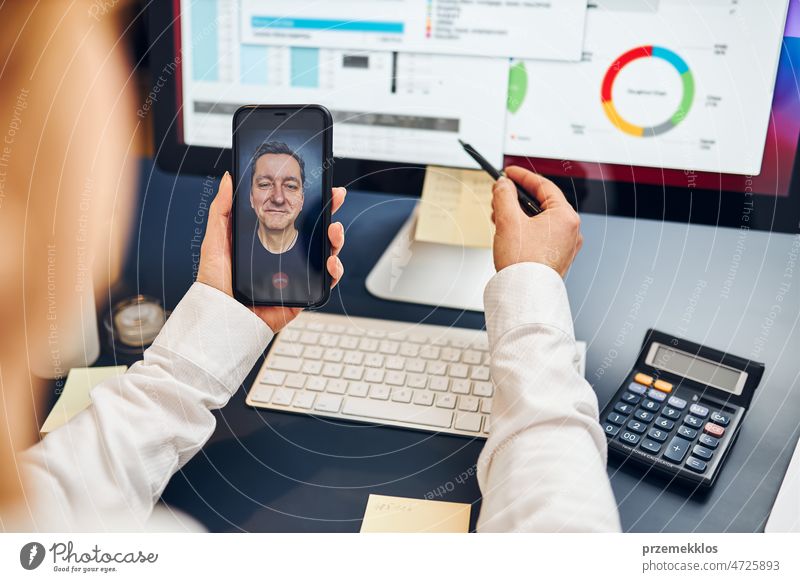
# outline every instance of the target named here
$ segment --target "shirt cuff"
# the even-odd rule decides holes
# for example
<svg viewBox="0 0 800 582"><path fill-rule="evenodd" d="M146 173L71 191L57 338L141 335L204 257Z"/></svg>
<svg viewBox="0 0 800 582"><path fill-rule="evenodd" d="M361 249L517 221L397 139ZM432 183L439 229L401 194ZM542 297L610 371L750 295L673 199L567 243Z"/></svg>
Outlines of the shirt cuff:
<svg viewBox="0 0 800 582"><path fill-rule="evenodd" d="M574 331L566 288L560 275L549 266L539 263L527 262L509 266L494 275L485 288L484 295L485 316L490 345L496 345L502 336L516 327L534 324L546 325L556 328L574 340Z"/></svg>
<svg viewBox="0 0 800 582"><path fill-rule="evenodd" d="M237 390L268 345L274 335L268 325L246 307L230 296L210 286L195 281L174 310L151 347L164 349L183 358L213 377L232 394Z"/></svg>

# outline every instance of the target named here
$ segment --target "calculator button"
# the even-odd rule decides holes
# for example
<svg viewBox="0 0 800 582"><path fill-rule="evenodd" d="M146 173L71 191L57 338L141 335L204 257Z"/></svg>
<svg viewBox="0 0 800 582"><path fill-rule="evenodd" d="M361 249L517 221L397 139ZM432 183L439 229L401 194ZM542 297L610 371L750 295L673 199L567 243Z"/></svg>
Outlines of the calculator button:
<svg viewBox="0 0 800 582"><path fill-rule="evenodd" d="M682 426L678 428L677 434L692 440L697 434L697 430L693 429L686 426Z"/></svg>
<svg viewBox="0 0 800 582"><path fill-rule="evenodd" d="M691 443L683 438L676 436L669 443L663 456L668 460L677 463L681 462L686 454Z"/></svg>
<svg viewBox="0 0 800 582"><path fill-rule="evenodd" d="M632 420L627 423L627 428L637 433L644 433L647 427L647 424L636 420Z"/></svg>
<svg viewBox="0 0 800 582"><path fill-rule="evenodd" d="M654 417L654 415L646 410L638 409L634 414L635 418L644 422L649 423Z"/></svg>
<svg viewBox="0 0 800 582"><path fill-rule="evenodd" d="M619 431L619 427L611 423L607 422L603 425L604 430L608 435L615 436Z"/></svg>
<svg viewBox="0 0 800 582"><path fill-rule="evenodd" d="M626 416L613 412L608 415L607 420L612 423L619 425L623 424L626 418Z"/></svg>
<svg viewBox="0 0 800 582"><path fill-rule="evenodd" d="M668 393L672 391L673 387L671 383L658 379L660 380L656 380L653 386L657 389L665 393Z"/></svg>
<svg viewBox="0 0 800 582"><path fill-rule="evenodd" d="M661 414L665 417L673 420L677 420L681 416L681 412L668 406L662 410Z"/></svg>
<svg viewBox="0 0 800 582"><path fill-rule="evenodd" d="M705 470L707 466L705 462L695 457L690 456L686 461L686 465L688 468L701 473Z"/></svg>
<svg viewBox="0 0 800 582"><path fill-rule="evenodd" d="M722 437L725 431L723 427L717 425L711 422L707 422L704 428L704 431L712 436L719 438Z"/></svg>
<svg viewBox="0 0 800 582"><path fill-rule="evenodd" d="M719 439L714 437L707 434L702 434L699 439L698 442L702 445L708 448L713 449L717 447L719 443Z"/></svg>
<svg viewBox="0 0 800 582"><path fill-rule="evenodd" d="M652 400L647 399L641 404L641 408L654 412L659 410L660 404Z"/></svg>
<svg viewBox="0 0 800 582"><path fill-rule="evenodd" d="M693 428L699 428L703 426L703 421L695 416L688 415L683 419L683 423Z"/></svg>
<svg viewBox="0 0 800 582"><path fill-rule="evenodd" d="M650 386L653 382L653 378L651 376L641 373L637 373L634 377L634 381L638 383L646 386Z"/></svg>
<svg viewBox="0 0 800 582"><path fill-rule="evenodd" d="M639 442L640 436L634 432L626 431L621 433L620 437L620 441L621 440L631 444L635 444Z"/></svg>
<svg viewBox="0 0 800 582"><path fill-rule="evenodd" d="M703 446L698 444L693 447L692 454L697 457L704 460L709 460L713 455L713 451Z"/></svg>
<svg viewBox="0 0 800 582"><path fill-rule="evenodd" d="M676 409L682 410L687 406L687 401L683 399L676 396L671 396L668 401L669 405Z"/></svg>
<svg viewBox="0 0 800 582"><path fill-rule="evenodd" d="M656 428L651 428L648 433L648 437L660 442L664 442L666 440L669 433L666 431Z"/></svg>
<svg viewBox="0 0 800 582"><path fill-rule="evenodd" d="M664 430L669 431L674 427L674 421L668 419L663 417L659 417L654 424L655 426Z"/></svg>
<svg viewBox="0 0 800 582"><path fill-rule="evenodd" d="M639 395L643 395L647 391L646 387L634 382L630 383L628 389L629 391Z"/></svg>
<svg viewBox="0 0 800 582"><path fill-rule="evenodd" d="M660 450L662 445L654 441L648 439L644 439L641 444L640 447L652 453L658 453Z"/></svg>
<svg viewBox="0 0 800 582"><path fill-rule="evenodd" d="M641 397L634 394L630 392L626 392L622 394L621 399L623 402L631 404L637 404L641 399Z"/></svg>
<svg viewBox="0 0 800 582"><path fill-rule="evenodd" d="M633 410L633 406L622 402L619 402L615 405L614 410L622 414L629 415Z"/></svg>
<svg viewBox="0 0 800 582"><path fill-rule="evenodd" d="M692 404L689 409L690 413L700 418L704 418L708 416L709 410L707 407L702 406L698 404Z"/></svg>
<svg viewBox="0 0 800 582"><path fill-rule="evenodd" d="M667 398L666 394L657 390L650 388L647 393L648 398L652 399L658 402L663 402Z"/></svg>
<svg viewBox="0 0 800 582"><path fill-rule="evenodd" d="M711 413L710 420L716 424L722 426L726 426L730 423L731 417L730 415L718 412L714 411L716 412Z"/></svg>

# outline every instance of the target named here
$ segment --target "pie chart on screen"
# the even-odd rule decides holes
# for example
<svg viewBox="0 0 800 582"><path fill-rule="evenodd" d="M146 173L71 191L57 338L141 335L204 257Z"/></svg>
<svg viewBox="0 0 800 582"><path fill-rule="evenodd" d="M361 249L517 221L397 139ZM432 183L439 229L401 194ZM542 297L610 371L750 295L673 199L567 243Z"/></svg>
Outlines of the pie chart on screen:
<svg viewBox="0 0 800 582"><path fill-rule="evenodd" d="M607 117L614 127L626 134L638 138L655 137L671 131L684 121L691 108L694 99L695 85L693 73L684 59L674 51L664 47L653 45L644 45L629 50L615 59L605 72L601 87L601 103ZM635 64L638 75L646 74L647 68L642 66L648 59L662 69L666 65L670 70L670 79L666 80L661 76L655 75L651 78L643 78L632 81L628 79L628 84L621 93L629 106L639 98L643 110L648 109L648 104L663 102L670 99L677 101L677 107L666 112L662 118L646 124L630 116L622 104L615 102L614 95L620 96L620 91L615 92L619 79L629 71L628 67Z"/></svg>

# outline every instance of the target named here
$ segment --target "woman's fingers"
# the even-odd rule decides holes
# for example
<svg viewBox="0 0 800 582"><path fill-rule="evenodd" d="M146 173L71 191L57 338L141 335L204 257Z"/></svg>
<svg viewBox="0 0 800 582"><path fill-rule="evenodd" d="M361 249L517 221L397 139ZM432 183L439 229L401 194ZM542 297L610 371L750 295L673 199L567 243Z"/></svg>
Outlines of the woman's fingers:
<svg viewBox="0 0 800 582"><path fill-rule="evenodd" d="M344 273L344 268L343 264L340 259L336 256L330 256L327 261L327 268L332 278L332 288L336 286L342 277Z"/></svg>
<svg viewBox="0 0 800 582"><path fill-rule="evenodd" d="M344 202L347 193L345 188L341 187L333 187L332 190L332 214L337 212Z"/></svg>
<svg viewBox="0 0 800 582"><path fill-rule="evenodd" d="M328 234L332 249L331 255L337 257L344 244L345 235L343 226L340 222L330 224L328 231Z"/></svg>

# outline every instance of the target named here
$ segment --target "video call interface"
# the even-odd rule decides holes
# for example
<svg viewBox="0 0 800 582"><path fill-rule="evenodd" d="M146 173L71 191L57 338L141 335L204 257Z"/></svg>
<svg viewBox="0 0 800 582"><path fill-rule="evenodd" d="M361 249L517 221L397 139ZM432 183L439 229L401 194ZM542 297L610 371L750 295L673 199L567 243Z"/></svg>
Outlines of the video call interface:
<svg viewBox="0 0 800 582"><path fill-rule="evenodd" d="M237 132L239 173L235 187L236 237L235 268L236 288L251 302L303 303L320 294L324 278L322 254L323 209L322 180L323 137L318 131L303 129L241 129Z"/></svg>
<svg viewBox="0 0 800 582"><path fill-rule="evenodd" d="M793 63L800 62L800 2L796 0L707 0L692 5L693 19L684 19L685 0L572 0L539 4L535 11L516 13L515 3L500 4L490 20L507 28L493 32L492 50L477 51L486 41L475 24L484 20L480 6L462 12L458 23L434 11L426 15L423 1L405 0L406 10L387 10L387 0L372 2L366 19L363 2L337 2L335 15L328 3L269 2L264 0L175 0L180 9L182 131L186 144L230 148L230 121L234 110L244 103L323 103L333 112L335 157L471 168L476 165L458 146L457 137L474 145L493 165L521 161L547 175L787 196L800 132L800 102Z"/></svg>

